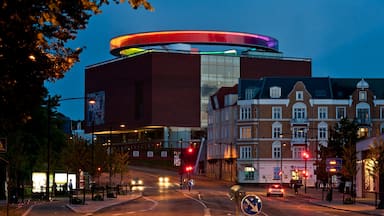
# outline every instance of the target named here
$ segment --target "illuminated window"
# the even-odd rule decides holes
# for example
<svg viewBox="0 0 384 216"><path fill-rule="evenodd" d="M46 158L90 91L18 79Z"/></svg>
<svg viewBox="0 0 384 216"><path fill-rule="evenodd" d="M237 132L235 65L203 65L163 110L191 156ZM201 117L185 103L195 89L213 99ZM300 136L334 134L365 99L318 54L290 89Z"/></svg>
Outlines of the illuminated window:
<svg viewBox="0 0 384 216"><path fill-rule="evenodd" d="M248 139L252 138L251 131L251 127L247 126L248 127L240 127L240 139Z"/></svg>
<svg viewBox="0 0 384 216"><path fill-rule="evenodd" d="M254 174L255 170L254 167L245 167L244 170L244 176L245 180L254 180Z"/></svg>
<svg viewBox="0 0 384 216"><path fill-rule="evenodd" d="M369 132L368 128L362 127L360 129L359 127L357 134L358 132L358 137L361 138L367 137L369 136Z"/></svg>

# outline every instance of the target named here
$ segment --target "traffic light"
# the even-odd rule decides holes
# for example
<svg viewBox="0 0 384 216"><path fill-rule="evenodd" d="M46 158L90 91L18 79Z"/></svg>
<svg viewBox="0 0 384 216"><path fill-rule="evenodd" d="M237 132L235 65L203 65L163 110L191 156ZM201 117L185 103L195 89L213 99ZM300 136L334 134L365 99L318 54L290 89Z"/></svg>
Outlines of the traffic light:
<svg viewBox="0 0 384 216"><path fill-rule="evenodd" d="M305 151L305 152L302 153L302 156L304 160L310 159L309 158L309 153Z"/></svg>
<svg viewBox="0 0 384 216"><path fill-rule="evenodd" d="M190 172L194 169L193 168L192 166L186 166L185 169L185 171L189 173Z"/></svg>
<svg viewBox="0 0 384 216"><path fill-rule="evenodd" d="M190 155L191 154L193 153L193 148L191 147L189 147L187 151Z"/></svg>

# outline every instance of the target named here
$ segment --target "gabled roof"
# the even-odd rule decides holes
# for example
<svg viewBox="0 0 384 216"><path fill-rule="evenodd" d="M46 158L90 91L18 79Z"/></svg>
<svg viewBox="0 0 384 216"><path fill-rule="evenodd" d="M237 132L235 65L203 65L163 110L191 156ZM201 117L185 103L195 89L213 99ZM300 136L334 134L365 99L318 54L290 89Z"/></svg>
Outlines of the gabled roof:
<svg viewBox="0 0 384 216"><path fill-rule="evenodd" d="M254 89L255 93L255 99L259 99L270 98L270 87L281 87L281 98L287 98L289 93L291 92L295 84L300 81L304 83L306 89L311 94L313 99L348 99L351 94L356 90L358 83L363 79L351 78L340 78L318 77L265 77L257 80L253 79L239 79L239 100L245 99L245 93L246 89ZM377 99L384 99L384 79L364 79L369 85L369 89L373 92Z"/></svg>

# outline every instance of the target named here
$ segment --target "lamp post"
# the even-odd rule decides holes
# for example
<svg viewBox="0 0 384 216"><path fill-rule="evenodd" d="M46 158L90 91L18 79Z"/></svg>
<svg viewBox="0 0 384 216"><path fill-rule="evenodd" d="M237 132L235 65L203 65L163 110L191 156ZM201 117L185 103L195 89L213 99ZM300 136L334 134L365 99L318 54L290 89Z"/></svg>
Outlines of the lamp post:
<svg viewBox="0 0 384 216"><path fill-rule="evenodd" d="M182 160L183 162L182 153L182 145L183 139L180 139L179 144L180 142L180 156L179 154L180 160L180 189L182 189L183 185L183 165Z"/></svg>
<svg viewBox="0 0 384 216"><path fill-rule="evenodd" d="M309 157L309 155L307 151L307 132L305 131L304 130L305 134L305 151L303 156L304 156L305 165L304 170L305 171L304 176L304 193L308 192L307 191L306 188L307 190L307 161Z"/></svg>
<svg viewBox="0 0 384 216"><path fill-rule="evenodd" d="M281 178L280 176L281 185L283 185L283 172L284 174L283 169L283 147L287 146L286 145L286 143L284 143L280 142L280 153L281 151L280 156L280 168Z"/></svg>

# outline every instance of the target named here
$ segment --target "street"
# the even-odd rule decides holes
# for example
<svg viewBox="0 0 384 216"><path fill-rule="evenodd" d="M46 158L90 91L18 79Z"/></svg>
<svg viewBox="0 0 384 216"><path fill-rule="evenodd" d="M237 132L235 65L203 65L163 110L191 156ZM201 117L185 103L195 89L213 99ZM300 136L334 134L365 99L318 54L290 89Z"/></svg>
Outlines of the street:
<svg viewBox="0 0 384 216"><path fill-rule="evenodd" d="M130 172L130 177L138 177L144 181L144 186L143 191L135 191L131 193L141 193L142 197L117 205L104 208L94 213L88 213L83 215L111 215L120 216L127 215L150 216L156 213L156 216L175 215L210 216L233 215L242 215L240 210L238 209L236 214L236 206L234 201L230 200L228 194L230 186L229 183L213 181L200 177L195 177L195 184L190 191L187 189L179 190L180 177L174 172L133 167ZM297 196L290 192L291 189L285 189L290 193L286 193L284 197L267 197L265 187L258 187L244 186L243 189L248 194L253 194L261 198L262 202L262 211L259 215L269 216L276 215L285 215L289 216L306 215L314 216L327 215L347 215L351 216L366 215L362 212L361 214L319 206L310 203L309 199L301 196ZM67 201L55 201L51 203L42 203L36 206L27 214L28 216L47 215L79 215L66 207ZM157 178L161 176L166 176L170 178L170 185L160 185Z"/></svg>

